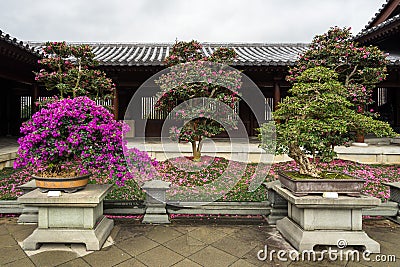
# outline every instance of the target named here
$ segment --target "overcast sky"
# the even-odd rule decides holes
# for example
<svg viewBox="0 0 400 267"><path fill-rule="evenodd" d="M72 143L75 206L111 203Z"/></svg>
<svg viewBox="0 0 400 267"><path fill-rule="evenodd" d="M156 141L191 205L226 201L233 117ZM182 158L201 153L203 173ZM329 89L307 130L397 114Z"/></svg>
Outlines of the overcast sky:
<svg viewBox="0 0 400 267"><path fill-rule="evenodd" d="M194 39L204 42L269 42L273 43L298 42L310 42L313 36L325 32L332 26L351 26L353 34L358 33L374 15L386 0L224 0L64 0L0 0L0 29L19 39L35 41L62 40L84 42L92 41L111 42L172 42L177 38L181 40L189 40Z"/></svg>

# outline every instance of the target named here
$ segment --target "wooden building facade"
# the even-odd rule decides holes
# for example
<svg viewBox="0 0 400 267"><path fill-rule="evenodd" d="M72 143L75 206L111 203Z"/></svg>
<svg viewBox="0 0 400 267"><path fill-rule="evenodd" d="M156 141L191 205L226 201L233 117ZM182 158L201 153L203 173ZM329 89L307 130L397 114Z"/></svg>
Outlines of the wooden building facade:
<svg viewBox="0 0 400 267"><path fill-rule="evenodd" d="M34 102L41 97L49 96L53 93L47 91L35 82L33 71L39 68L37 61L40 57L38 51L40 44L21 42L1 32L0 37L0 83L2 92L0 99L0 136L9 135L18 135L21 122L29 118L34 110ZM125 112L129 102L136 91L147 79L165 68L163 61L169 54L172 43L128 43L124 44L98 43L90 43L102 70L117 84L117 94L113 102L114 112L118 119L124 119ZM294 65L299 55L307 49L307 44L281 44L253 43L232 44L210 43L203 43L203 52L205 56L211 55L215 48L223 46L233 48L239 56L231 65L245 74L259 87L265 98L265 102L275 108L276 104L286 95L290 85L284 80L289 67ZM355 38L362 45L377 45L383 50L389 53L388 78L377 87L374 93L375 104L371 107L380 112L383 119L391 123L396 131L400 132L400 46L398 46L400 39L400 0L388 0L374 17ZM239 103L239 114L250 136L255 134L254 128L258 126L253 114L245 103ZM156 114L152 117L136 119L135 123L140 124L147 120L146 136L159 136L163 119ZM152 96L143 96L142 113ZM271 114L265 114L267 119Z"/></svg>

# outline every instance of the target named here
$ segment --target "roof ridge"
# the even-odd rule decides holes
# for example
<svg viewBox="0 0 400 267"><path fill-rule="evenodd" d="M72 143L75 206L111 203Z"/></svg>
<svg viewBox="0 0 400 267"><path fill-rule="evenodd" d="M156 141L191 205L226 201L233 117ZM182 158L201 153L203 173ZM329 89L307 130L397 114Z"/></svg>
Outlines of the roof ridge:
<svg viewBox="0 0 400 267"><path fill-rule="evenodd" d="M212 46L221 45L230 45L237 46L242 45L249 46L253 45L258 46L308 46L310 43L304 43L296 42L292 43L282 42L270 42L272 43L264 42L200 42L200 44L205 45L214 45ZM80 45L78 44L99 45L154 45L169 45L173 46L174 42L104 42L100 41L98 42L94 41L88 42L71 42L67 41L67 43L71 44ZM43 44L47 41L25 41L29 44L38 46Z"/></svg>
<svg viewBox="0 0 400 267"><path fill-rule="evenodd" d="M400 20L400 14L398 14L387 20L382 22L379 24L371 28L362 30L362 31L355 36L355 39L357 39L375 31L378 29L382 28L384 26L388 25L397 21Z"/></svg>
<svg viewBox="0 0 400 267"><path fill-rule="evenodd" d="M371 25L375 20L392 0L386 0L386 3L383 3L381 7L368 22L367 25L365 25L364 29L361 31L363 31L369 28Z"/></svg>
<svg viewBox="0 0 400 267"><path fill-rule="evenodd" d="M35 48L31 46L28 42L20 40L1 30L0 31L0 39L10 43L32 54L37 56L41 56L40 55L36 50Z"/></svg>

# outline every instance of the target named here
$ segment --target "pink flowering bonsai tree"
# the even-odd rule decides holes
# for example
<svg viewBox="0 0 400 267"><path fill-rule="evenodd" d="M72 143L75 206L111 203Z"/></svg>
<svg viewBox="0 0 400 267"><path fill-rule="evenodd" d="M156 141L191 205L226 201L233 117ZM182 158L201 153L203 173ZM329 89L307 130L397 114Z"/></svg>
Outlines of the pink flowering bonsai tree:
<svg viewBox="0 0 400 267"><path fill-rule="evenodd" d="M128 149L123 139L123 135L130 129L125 123L117 121L109 110L93 101L113 97L114 83L99 70L92 69L96 64L89 46L70 46L63 42L48 42L43 49L48 58L43 59L39 62L47 67L39 72L36 77L39 82L43 82L48 90L57 89L61 94L42 104L40 109L27 121L21 127L22 136L18 141L20 145L14 167L18 168L27 167L37 176L44 177L72 177L90 173L94 174L97 182L113 182L121 186L136 175L152 177L152 166L156 163L144 152L134 149Z"/></svg>
<svg viewBox="0 0 400 267"><path fill-rule="evenodd" d="M45 57L37 62L43 67L36 75L35 80L44 84L47 90L57 90L61 99L68 96L76 97L77 96L87 96L92 99L97 100L112 99L115 91L115 85L110 78L107 78L104 72L95 68L98 63L94 59L94 55L89 45L70 45L65 42L47 42L42 48L42 53Z"/></svg>
<svg viewBox="0 0 400 267"><path fill-rule="evenodd" d="M345 88L346 94L346 98L353 104L351 108L357 112L369 117L378 117L379 115L375 113L373 109L368 109L368 105L373 104L372 94L373 90L377 84L386 78L386 67L387 63L386 56L378 47L372 46L361 46L355 42L349 28L332 27L329 31L321 35L315 36L307 51L301 55L295 67L291 68L288 75L287 80L291 82L296 82L296 78L309 68L320 66L326 67L334 71L338 74L337 80L342 83ZM353 129L357 134L356 141L360 142L364 142L364 134L368 133L362 124Z"/></svg>
<svg viewBox="0 0 400 267"><path fill-rule="evenodd" d="M193 161L200 161L202 142L205 138L209 138L219 134L226 130L236 128L237 122L234 118L234 111L235 105L240 101L239 92L241 85L241 77L239 72L228 68L227 64L233 60L236 56L235 52L231 49L223 48L216 49L213 54L207 57L203 56L201 51L202 47L196 40L189 42L176 42L172 48L170 55L166 58L165 63L170 67L168 73L162 75L156 82L161 88L156 105L156 109L167 113L174 111L172 115L175 119L184 121L183 127L171 127L170 132L172 138L181 142L188 142L192 144ZM215 108L214 102L222 108ZM180 105L181 109L173 109ZM224 121L225 125L221 125L221 121ZM206 99L207 105L204 104L204 99Z"/></svg>

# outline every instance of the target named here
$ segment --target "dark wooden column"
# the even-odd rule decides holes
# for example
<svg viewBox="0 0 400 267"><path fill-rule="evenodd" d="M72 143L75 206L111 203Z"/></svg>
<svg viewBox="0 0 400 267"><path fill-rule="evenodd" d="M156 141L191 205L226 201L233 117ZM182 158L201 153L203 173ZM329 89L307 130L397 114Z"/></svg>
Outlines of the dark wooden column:
<svg viewBox="0 0 400 267"><path fill-rule="evenodd" d="M35 103L37 102L39 95L39 91L38 86L35 82L32 86L32 96L31 109L32 115L37 111L37 107Z"/></svg>
<svg viewBox="0 0 400 267"><path fill-rule="evenodd" d="M113 101L113 106L114 116L116 120L118 120L119 112L118 113L119 109L119 97L118 88L116 87L115 89Z"/></svg>
<svg viewBox="0 0 400 267"><path fill-rule="evenodd" d="M274 102L273 104L273 108L274 112L276 110L279 103L280 103L281 95L281 91L279 83L276 79L274 82L274 93L273 98Z"/></svg>

